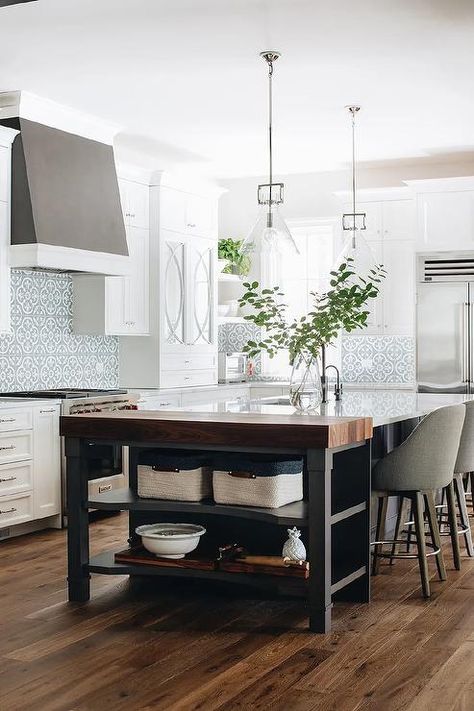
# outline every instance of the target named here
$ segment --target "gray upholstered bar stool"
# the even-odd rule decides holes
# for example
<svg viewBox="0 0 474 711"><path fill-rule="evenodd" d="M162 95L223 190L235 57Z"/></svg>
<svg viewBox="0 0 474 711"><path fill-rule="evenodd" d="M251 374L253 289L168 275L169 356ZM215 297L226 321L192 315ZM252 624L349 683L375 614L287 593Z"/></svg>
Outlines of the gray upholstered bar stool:
<svg viewBox="0 0 474 711"><path fill-rule="evenodd" d="M468 476L471 480L471 488L474 480L473 476L474 468L474 401L465 403L466 413L459 449L454 471L454 484L461 525L458 532L464 536L465 544L466 549L470 557L474 557L474 548L472 538L466 501L466 494L464 486L464 479ZM456 551L453 552L456 557Z"/></svg>
<svg viewBox="0 0 474 711"><path fill-rule="evenodd" d="M373 491L379 498L376 539L374 543L372 573L377 574L380 558L418 558L423 594L426 598L430 596L427 556L434 555L440 580L447 579L441 547L441 542L438 524L436 517L434 496L437 490L446 488L448 500L454 502L453 473L457 457L465 414L465 405L456 405L437 409L425 417L402 444L379 461L374 468L372 478ZM404 497L411 501L414 518L417 554L405 553L397 553L392 549L390 553L383 553L383 544L405 543L401 541L384 541L388 496ZM424 509L427 516L431 539L431 543L427 543L425 536ZM457 536L457 528L456 517L450 515L450 527L452 536ZM434 549L427 553L427 547ZM453 512L453 507L449 507L449 511Z"/></svg>

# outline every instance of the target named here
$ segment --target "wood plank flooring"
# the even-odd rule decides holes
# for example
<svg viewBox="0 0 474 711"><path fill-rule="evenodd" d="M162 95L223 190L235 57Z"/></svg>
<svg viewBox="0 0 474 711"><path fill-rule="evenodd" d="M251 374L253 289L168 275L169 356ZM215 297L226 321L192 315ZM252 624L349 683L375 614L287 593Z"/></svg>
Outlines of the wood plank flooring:
<svg viewBox="0 0 474 711"><path fill-rule="evenodd" d="M66 604L65 565L65 531L47 531L0 543L0 711L226 711L230 710L321 711L469 711L474 708L474 561L463 552L462 571L454 571L449 544L444 547L449 579L442 583L432 579L432 601L422 599L416 561L396 561L395 566L382 565L380 575L373 580L373 602L369 605L337 604L334 610L334 631L327 636L308 633L305 605L300 601L268 600L236 594L227 587L198 586L182 581L158 581L132 589L126 578L93 576L93 599L87 604ZM91 545L94 553L121 546L126 538L127 517L123 514L93 523Z"/></svg>

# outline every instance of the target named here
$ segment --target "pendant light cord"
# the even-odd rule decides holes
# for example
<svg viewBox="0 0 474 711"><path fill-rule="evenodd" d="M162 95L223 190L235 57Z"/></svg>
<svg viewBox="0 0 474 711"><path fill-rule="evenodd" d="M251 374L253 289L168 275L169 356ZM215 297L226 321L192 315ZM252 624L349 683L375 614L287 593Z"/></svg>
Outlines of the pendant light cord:
<svg viewBox="0 0 474 711"><path fill-rule="evenodd" d="M269 173L270 195L270 208L271 210L272 196L273 173L272 144L272 135L273 111L272 90L273 64L272 61L268 61L268 80L269 84L268 93L268 114L269 122L268 126L269 148Z"/></svg>
<svg viewBox="0 0 474 711"><path fill-rule="evenodd" d="M354 221L353 226L355 231L355 227L356 199L356 183L355 152L355 112L351 109L352 117L352 181L353 203L353 219Z"/></svg>

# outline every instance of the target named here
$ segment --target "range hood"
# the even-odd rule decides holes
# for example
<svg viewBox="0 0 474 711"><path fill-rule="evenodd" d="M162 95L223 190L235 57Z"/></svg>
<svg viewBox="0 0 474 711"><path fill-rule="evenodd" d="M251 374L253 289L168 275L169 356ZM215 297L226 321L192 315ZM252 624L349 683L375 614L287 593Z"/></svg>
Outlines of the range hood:
<svg viewBox="0 0 474 711"><path fill-rule="evenodd" d="M19 130L12 147L11 251L10 260L11 267L118 275L128 274L130 270L126 237L112 145L114 135L119 129L68 108L25 92L0 93L0 125Z"/></svg>

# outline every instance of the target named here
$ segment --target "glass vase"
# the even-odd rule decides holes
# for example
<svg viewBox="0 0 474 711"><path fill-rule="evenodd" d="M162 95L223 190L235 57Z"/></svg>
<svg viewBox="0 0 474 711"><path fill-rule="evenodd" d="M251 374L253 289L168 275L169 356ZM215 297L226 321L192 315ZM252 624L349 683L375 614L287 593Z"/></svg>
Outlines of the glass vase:
<svg viewBox="0 0 474 711"><path fill-rule="evenodd" d="M290 382L290 391L289 393L291 405L301 412L309 412L318 408L322 401L322 390L320 372L319 366L317 358L310 354L301 353L296 356L293 365Z"/></svg>

